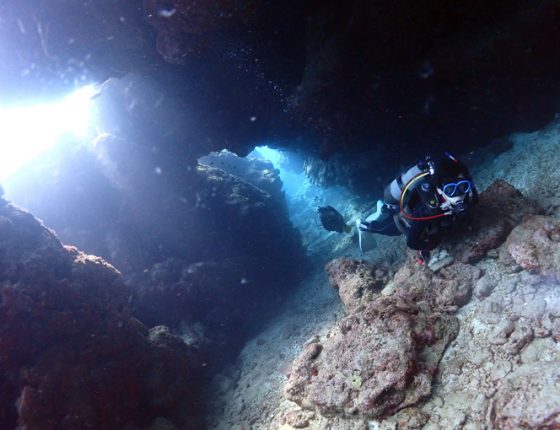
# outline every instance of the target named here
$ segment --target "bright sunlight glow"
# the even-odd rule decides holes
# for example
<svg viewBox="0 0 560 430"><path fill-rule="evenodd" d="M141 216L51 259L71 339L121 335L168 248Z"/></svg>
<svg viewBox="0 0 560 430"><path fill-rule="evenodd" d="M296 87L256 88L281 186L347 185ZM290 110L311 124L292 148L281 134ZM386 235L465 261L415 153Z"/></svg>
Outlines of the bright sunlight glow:
<svg viewBox="0 0 560 430"><path fill-rule="evenodd" d="M4 180L14 173L24 165L40 156L59 142L62 136L69 134L79 138L85 136L89 126L90 102L96 90L94 85L88 85L76 91L59 102L23 107L0 108L0 180Z"/></svg>

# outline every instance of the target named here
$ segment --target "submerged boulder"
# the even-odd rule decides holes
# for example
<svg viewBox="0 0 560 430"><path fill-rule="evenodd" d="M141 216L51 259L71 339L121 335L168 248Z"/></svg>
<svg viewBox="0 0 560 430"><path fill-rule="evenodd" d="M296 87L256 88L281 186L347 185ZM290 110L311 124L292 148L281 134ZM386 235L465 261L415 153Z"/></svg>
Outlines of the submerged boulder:
<svg viewBox="0 0 560 430"><path fill-rule="evenodd" d="M473 288L481 275L481 270L469 264L455 263L434 273L427 268L421 268L413 258L409 258L402 268L398 270L390 285L395 294L412 301L426 304L435 309L453 311L469 302Z"/></svg>
<svg viewBox="0 0 560 430"><path fill-rule="evenodd" d="M24 429L36 428L47 429L103 428L116 429L147 426L158 416L164 417L179 426L195 422L201 408L194 392L195 380L189 365L190 351L184 343L170 334L164 337L153 333L131 315L128 303L130 289L125 286L119 272L101 259L81 253L76 248L64 246L53 233L30 214L3 201L0 207L0 384L2 427Z"/></svg>
<svg viewBox="0 0 560 430"><path fill-rule="evenodd" d="M488 426L492 429L508 430L521 429L547 429L560 428L560 392L557 387L560 382L560 362L556 361L542 362L537 366L533 364L524 364L502 381L491 405L488 416Z"/></svg>
<svg viewBox="0 0 560 430"><path fill-rule="evenodd" d="M341 258L330 261L326 266L325 269L329 277L330 284L338 291L339 296L347 311L351 312L380 295L380 292L388 281L390 274L388 270L383 268L377 268L365 261Z"/></svg>
<svg viewBox="0 0 560 430"><path fill-rule="evenodd" d="M485 190L480 195L479 204L472 208L471 215L464 227L455 229L443 244L451 248L455 259L463 263L475 263L484 257L489 250L495 249L505 242L509 234L526 216L536 214L542 211L536 202L524 196L510 184L503 180L496 180Z"/></svg>
<svg viewBox="0 0 560 430"><path fill-rule="evenodd" d="M294 361L285 391L288 398L303 407L315 409L325 416L351 416L378 417L388 415L415 404L430 395L432 379L437 372L438 364L447 345L458 333L458 321L455 317L439 312L433 312L422 306L396 296L377 298L367 304L365 309L344 319L339 323L337 332L321 346L309 345L299 357Z"/></svg>
<svg viewBox="0 0 560 430"><path fill-rule="evenodd" d="M505 248L513 260L525 270L531 273L554 277L560 280L560 221L554 219L550 217L536 215L528 218L513 230L506 241Z"/></svg>

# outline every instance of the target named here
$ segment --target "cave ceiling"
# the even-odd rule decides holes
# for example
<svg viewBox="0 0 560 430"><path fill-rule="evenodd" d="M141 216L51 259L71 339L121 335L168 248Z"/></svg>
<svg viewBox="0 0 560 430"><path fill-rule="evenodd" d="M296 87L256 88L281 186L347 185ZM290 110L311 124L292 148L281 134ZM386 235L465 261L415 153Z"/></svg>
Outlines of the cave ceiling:
<svg viewBox="0 0 560 430"><path fill-rule="evenodd" d="M399 154L405 150L414 153L440 147L458 151L487 144L511 132L533 130L549 122L557 111L560 98L560 56L556 55L560 40L560 1L488 1L453 2L438 0L265 1L123 0L5 0L0 3L0 90L4 104L54 97L87 82L125 77L135 83L135 95L155 98L154 107L132 118L151 140L197 156L224 147L243 156L263 140L325 159L335 154L374 151ZM129 91L130 85L114 85L114 91ZM125 102L122 94L114 100Z"/></svg>

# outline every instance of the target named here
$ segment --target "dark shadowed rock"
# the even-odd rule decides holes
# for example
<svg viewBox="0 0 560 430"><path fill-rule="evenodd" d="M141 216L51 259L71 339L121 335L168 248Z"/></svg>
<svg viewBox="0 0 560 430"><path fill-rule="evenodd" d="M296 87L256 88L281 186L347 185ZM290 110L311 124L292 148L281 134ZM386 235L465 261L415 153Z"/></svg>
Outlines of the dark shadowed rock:
<svg viewBox="0 0 560 430"><path fill-rule="evenodd" d="M288 398L303 406L315 409L325 416L351 416L378 417L388 415L415 404L429 395L431 388L431 382L447 344L458 334L458 323L457 318L429 310L396 296L379 298L367 304L364 310L347 317L340 322L336 335L324 342L322 351L318 355L309 353L309 345L301 356L295 360L285 390Z"/></svg>
<svg viewBox="0 0 560 430"><path fill-rule="evenodd" d="M88 256L71 247L64 247L55 235L30 214L5 203L0 208L0 379L1 384L0 395L6 406L0 409L3 428L59 428L63 429L90 428L120 429L130 426L146 426L158 416L166 417L180 427L190 421L195 428L201 406L194 394L195 378L189 366L190 352L184 343L167 332L149 333L147 328L132 316L128 304L129 290L113 267L97 257Z"/></svg>
<svg viewBox="0 0 560 430"><path fill-rule="evenodd" d="M169 63L184 64L215 46L211 46L216 43L215 36L217 32L245 25L256 18L257 7L261 2L260 0L242 1L243 0L206 2L188 1L173 4L163 0L144 0L144 9L148 21L157 31L157 50Z"/></svg>
<svg viewBox="0 0 560 430"><path fill-rule="evenodd" d="M123 0L109 1L53 0L48 3L22 0L1 5L2 27L2 93L14 100L38 94L51 95L69 90L83 82L131 74L147 76L164 84L163 99L174 99L180 107L195 139L181 139L179 145L199 153L201 147L226 148L245 155L256 141L278 137L287 146L296 145L306 153L323 158L336 154L386 151L393 160L399 159L404 151L414 159L436 143L453 151L479 142L483 144L512 131L535 129L550 121L558 108L558 70L560 63L556 51L560 36L557 24L559 8L555 1L475 1L459 5L452 2L378 1L316 2L311 0L275 2L257 0L216 2L147 0L135 3ZM177 119L171 108L166 113Z"/></svg>
<svg viewBox="0 0 560 430"><path fill-rule="evenodd" d="M198 166L192 191L195 195L184 204L184 220L177 219L178 224L162 225L164 229L169 228L170 251L167 258L153 264L148 277L144 277L143 287L139 295L138 310L150 321L177 325L181 319L208 322L212 319L211 314L216 318L212 326L224 326L235 315L235 320L244 319L250 309L265 306L266 300L277 296L276 287L289 288L298 277L305 266L305 257L300 242L299 234L289 221L284 201L260 188L219 168L204 166ZM154 250L163 239L162 235L140 238L152 242ZM154 253L152 259L156 261L161 258L161 253ZM171 305L153 306L153 299L158 303ZM174 258L178 249L182 258ZM129 252L127 247L122 253Z"/></svg>
<svg viewBox="0 0 560 430"><path fill-rule="evenodd" d="M245 341L250 330L260 327L296 285L307 265L299 233L290 222L278 172L267 162L243 159L230 153L215 156L209 161L216 165L201 165L194 169L178 161L182 157L155 151L148 147L115 137L98 140L95 151L70 145L52 162L57 166L56 173L43 167L32 173L26 169L12 184L22 198L21 204L37 213L60 234L64 242L83 247L89 253L99 253L121 271L126 282L132 286L130 301L134 316L149 326L168 325L174 330L184 329L191 345L197 345L207 364L216 360L223 362L235 355L238 346ZM9 238L10 222L0 220L0 233L4 229Z"/></svg>

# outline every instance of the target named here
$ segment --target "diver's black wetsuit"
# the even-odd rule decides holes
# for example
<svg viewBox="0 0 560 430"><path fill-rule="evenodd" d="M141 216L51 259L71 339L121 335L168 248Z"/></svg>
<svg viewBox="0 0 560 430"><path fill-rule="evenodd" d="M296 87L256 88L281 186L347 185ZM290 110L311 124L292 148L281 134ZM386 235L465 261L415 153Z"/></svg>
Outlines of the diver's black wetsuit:
<svg viewBox="0 0 560 430"><path fill-rule="evenodd" d="M465 214L473 203L477 203L478 199L477 191L473 184L471 192L465 196L460 207L445 211L441 209L441 196L437 193L436 188L439 184L463 178L472 182L471 176L465 165L452 157L448 160L442 157L438 162L437 168L430 173L431 165L426 160L433 160L428 157L407 170L386 187L384 193L384 205L381 216L376 220L366 223L366 231L379 234L393 236L405 234L407 238L407 246L412 249L423 251L430 251L436 248L441 242L447 229L455 225ZM405 191L407 193L401 207L401 194Z"/></svg>

